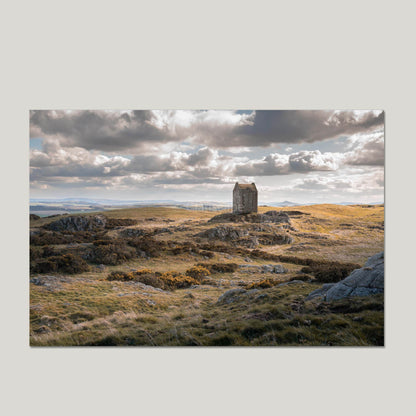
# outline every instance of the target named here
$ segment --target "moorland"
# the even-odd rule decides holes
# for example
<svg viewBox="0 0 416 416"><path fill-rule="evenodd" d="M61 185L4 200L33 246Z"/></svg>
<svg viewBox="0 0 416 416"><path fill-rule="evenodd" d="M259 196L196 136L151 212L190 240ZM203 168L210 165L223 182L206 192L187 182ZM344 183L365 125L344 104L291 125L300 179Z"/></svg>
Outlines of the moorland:
<svg viewBox="0 0 416 416"><path fill-rule="evenodd" d="M143 207L75 215L61 215L42 218L32 215L30 221L30 345L35 346L298 346L354 346L384 345L384 294L327 302L321 299L307 300L307 295L327 282L336 282L348 276L354 269L362 267L369 257L384 249L384 205L351 205L345 206L325 204L281 208L259 207L259 215L235 216L227 212L195 211L171 207Z"/></svg>

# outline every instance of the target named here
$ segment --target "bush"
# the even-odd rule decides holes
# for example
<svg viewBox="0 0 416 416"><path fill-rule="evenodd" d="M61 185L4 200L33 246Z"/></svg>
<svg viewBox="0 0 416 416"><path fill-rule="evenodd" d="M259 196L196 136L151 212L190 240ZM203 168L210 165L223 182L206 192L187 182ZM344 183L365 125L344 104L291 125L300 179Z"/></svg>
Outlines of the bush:
<svg viewBox="0 0 416 416"><path fill-rule="evenodd" d="M335 283L340 281L347 277L352 271L360 267L360 265L351 263L327 262L326 263L316 264L310 266L304 267L300 270L304 273L308 273L313 274L318 282L327 283Z"/></svg>
<svg viewBox="0 0 416 416"><path fill-rule="evenodd" d="M42 249L38 247L30 247L30 262L38 260L42 258Z"/></svg>
<svg viewBox="0 0 416 416"><path fill-rule="evenodd" d="M120 241L119 240L111 239L100 239L93 241L93 245L96 246L104 245L115 244L120 243ZM125 244L123 243L122 243L120 244Z"/></svg>
<svg viewBox="0 0 416 416"><path fill-rule="evenodd" d="M38 246L51 245L67 244L78 243L87 243L97 239L103 238L104 232L94 233L87 231L80 231L76 232L66 231L50 231L42 230L37 234L30 236L30 245Z"/></svg>
<svg viewBox="0 0 416 416"><path fill-rule="evenodd" d="M134 280L135 277L134 273L130 272L117 271L113 271L108 275L107 280L112 281L129 281Z"/></svg>
<svg viewBox="0 0 416 416"><path fill-rule="evenodd" d="M194 266L186 271L186 275L191 277L198 281L198 282L202 282L203 278L210 275L210 271L206 268L202 266Z"/></svg>
<svg viewBox="0 0 416 416"><path fill-rule="evenodd" d="M262 259L266 260L277 261L284 261L280 259L279 256L257 249L251 251L250 256L253 257Z"/></svg>
<svg viewBox="0 0 416 416"><path fill-rule="evenodd" d="M182 244L174 247L171 250L172 254L176 255L193 252L199 254L199 250L196 245L190 242L186 242Z"/></svg>
<svg viewBox="0 0 416 416"><path fill-rule="evenodd" d="M158 241L151 237L138 237L140 238L135 238L128 241L128 245L146 253L149 257L158 257L165 248L166 250L166 243L163 241Z"/></svg>
<svg viewBox="0 0 416 416"><path fill-rule="evenodd" d="M149 269L141 269L133 272L114 271L107 276L107 280L114 281L130 281L134 280L142 283L148 285L165 290L172 290L185 288L199 284L199 281L192 277L184 275L174 271L170 271L163 273L153 272Z"/></svg>
<svg viewBox="0 0 416 416"><path fill-rule="evenodd" d="M162 279L161 279L153 273L149 274L136 275L136 280L146 285L148 285L156 288L165 289L166 287Z"/></svg>
<svg viewBox="0 0 416 416"><path fill-rule="evenodd" d="M116 265L124 262L136 256L136 251L135 249L124 244L110 244L106 245L101 245L95 246L92 255L92 261L97 264Z"/></svg>
<svg viewBox="0 0 416 416"><path fill-rule="evenodd" d="M137 223L137 221L133 219L124 219L110 218L106 218L106 223L105 228L108 229L113 229L117 227L128 226L136 225Z"/></svg>
<svg viewBox="0 0 416 416"><path fill-rule="evenodd" d="M237 247L230 245L218 243L208 242L210 243L200 244L199 247L200 249L215 252L220 252L230 254L248 255L252 252L249 250L241 247Z"/></svg>
<svg viewBox="0 0 416 416"><path fill-rule="evenodd" d="M163 281L166 290L180 289L189 287L193 285L198 285L199 283L197 280L189 276L178 274L175 272L166 272L157 277Z"/></svg>
<svg viewBox="0 0 416 416"><path fill-rule="evenodd" d="M147 274L151 274L153 273L152 270L144 268L145 269L139 269L134 272L137 276L145 275Z"/></svg>
<svg viewBox="0 0 416 416"><path fill-rule="evenodd" d="M263 280L258 282L254 282L250 284L249 283L246 287L247 290L251 289L255 289L262 288L260 289L270 288L281 282L279 282L271 279L265 279Z"/></svg>
<svg viewBox="0 0 416 416"><path fill-rule="evenodd" d="M212 258L216 255L212 252L210 251L206 251L203 250L199 251L199 254L204 257L211 258Z"/></svg>
<svg viewBox="0 0 416 416"><path fill-rule="evenodd" d="M84 272L89 270L88 264L80 257L76 255L70 254L63 254L65 255L52 256L34 263L31 266L32 270L31 271L35 273L45 273L58 272L68 274L74 274Z"/></svg>
<svg viewBox="0 0 416 416"><path fill-rule="evenodd" d="M207 269L211 272L228 273L236 271L238 269L238 265L234 263L198 263L197 267L198 266L201 266Z"/></svg>

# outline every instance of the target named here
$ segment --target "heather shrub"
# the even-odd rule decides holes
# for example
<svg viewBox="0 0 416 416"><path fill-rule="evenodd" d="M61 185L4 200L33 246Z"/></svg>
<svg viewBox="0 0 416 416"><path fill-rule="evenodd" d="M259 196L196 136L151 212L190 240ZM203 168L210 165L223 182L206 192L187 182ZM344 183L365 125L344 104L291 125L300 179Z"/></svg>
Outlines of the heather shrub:
<svg viewBox="0 0 416 416"><path fill-rule="evenodd" d="M54 256L59 254L53 247L47 246L43 246L42 253L42 257L44 258Z"/></svg>
<svg viewBox="0 0 416 416"><path fill-rule="evenodd" d="M176 255L193 252L198 254L199 252L199 250L196 245L190 242L186 242L182 244L174 247L171 250L172 254Z"/></svg>
<svg viewBox="0 0 416 416"><path fill-rule="evenodd" d="M106 223L105 228L108 229L113 229L117 227L128 226L136 225L137 223L137 221L133 219L124 219L110 218L106 218Z"/></svg>
<svg viewBox="0 0 416 416"><path fill-rule="evenodd" d="M208 243L201 244L200 243L199 248L203 250L215 252L219 252L231 254L235 254L248 255L252 252L251 251L247 249L226 244L216 243L212 242L208 242Z"/></svg>
<svg viewBox="0 0 416 416"><path fill-rule="evenodd" d="M185 288L199 284L199 281L192 277L184 275L174 271L170 271L163 273L157 272L153 272L149 269L141 269L133 272L114 271L107 276L107 280L114 281L137 281L142 283L148 285L165 290L172 290Z"/></svg>
<svg viewBox="0 0 416 416"><path fill-rule="evenodd" d="M250 256L253 257L262 259L266 260L277 261L284 261L279 259L279 256L257 249L251 251Z"/></svg>
<svg viewBox="0 0 416 416"><path fill-rule="evenodd" d="M121 242L119 240L111 239L107 238L109 239L98 239L94 241L93 240L93 245L96 246L104 245L117 244ZM125 244L123 243L122 243L120 244Z"/></svg>
<svg viewBox="0 0 416 416"><path fill-rule="evenodd" d="M157 277L163 281L165 289L169 290L180 289L189 287L193 285L198 285L199 283L197 280L189 276L184 275L173 272L166 272Z"/></svg>
<svg viewBox="0 0 416 416"><path fill-rule="evenodd" d="M246 286L246 289L255 289L262 288L260 289L270 288L274 286L280 282L275 281L271 279L265 279L263 280L258 282L254 282Z"/></svg>
<svg viewBox="0 0 416 416"><path fill-rule="evenodd" d="M38 260L42 258L42 249L38 247L30 247L30 262Z"/></svg>
<svg viewBox="0 0 416 416"><path fill-rule="evenodd" d="M130 272L118 271L113 271L107 276L107 280L112 281L129 281L134 280L135 276L134 277L134 273Z"/></svg>
<svg viewBox="0 0 416 416"><path fill-rule="evenodd" d="M210 271L206 268L202 266L196 265L198 266L194 266L186 271L185 274L193 278L199 282L201 282L204 278L205 277L210 275Z"/></svg>
<svg viewBox="0 0 416 416"><path fill-rule="evenodd" d="M51 245L67 244L80 243L88 243L96 239L102 238L104 233L100 232L95 233L88 231L79 231L75 232L67 231L53 231L41 230L38 234L30 235L30 245L38 246Z"/></svg>
<svg viewBox="0 0 416 416"><path fill-rule="evenodd" d="M204 257L211 258L212 258L216 255L213 252L209 251L202 250L198 252L200 253L199 254Z"/></svg>
<svg viewBox="0 0 416 416"><path fill-rule="evenodd" d="M142 274L136 275L136 280L146 285L148 285L156 288L165 289L165 285L162 279L161 279L153 273L145 273L147 274Z"/></svg>
<svg viewBox="0 0 416 416"><path fill-rule="evenodd" d="M354 270L360 267L360 265L351 263L327 262L328 263L315 264L310 266L304 267L300 270L304 273L308 273L313 274L318 282L327 283L335 283L345 278Z"/></svg>
<svg viewBox="0 0 416 416"><path fill-rule="evenodd" d="M137 276L145 275L147 274L151 274L153 273L152 270L144 268L145 269L139 269L134 272Z"/></svg>
<svg viewBox="0 0 416 416"><path fill-rule="evenodd" d="M115 265L120 264L136 256L136 251L135 249L124 244L108 244L104 245L99 245L94 247L92 255L92 261L98 264Z"/></svg>
<svg viewBox="0 0 416 416"><path fill-rule="evenodd" d="M65 255L52 256L34 263L31 266L32 272L37 273L45 273L58 272L68 274L72 274L81 273L89 270L88 264L80 257L76 255L70 254L63 254Z"/></svg>
<svg viewBox="0 0 416 416"><path fill-rule="evenodd" d="M238 265L234 263L198 263L198 266L201 266L207 269L211 272L228 273L236 271L238 269Z"/></svg>
<svg viewBox="0 0 416 416"><path fill-rule="evenodd" d="M160 255L162 251L166 248L166 243L163 241L158 241L151 237L137 237L139 238L134 238L128 241L128 245L146 253L149 257L156 257Z"/></svg>

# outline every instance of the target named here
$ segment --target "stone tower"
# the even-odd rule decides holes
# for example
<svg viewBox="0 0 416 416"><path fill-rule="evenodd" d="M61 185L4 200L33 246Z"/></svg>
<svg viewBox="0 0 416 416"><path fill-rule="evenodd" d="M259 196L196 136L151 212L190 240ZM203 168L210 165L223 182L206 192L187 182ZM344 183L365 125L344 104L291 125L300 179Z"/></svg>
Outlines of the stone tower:
<svg viewBox="0 0 416 416"><path fill-rule="evenodd" d="M255 183L249 184L240 184L236 182L233 192L233 213L240 214L257 213L258 209L258 194L257 189Z"/></svg>

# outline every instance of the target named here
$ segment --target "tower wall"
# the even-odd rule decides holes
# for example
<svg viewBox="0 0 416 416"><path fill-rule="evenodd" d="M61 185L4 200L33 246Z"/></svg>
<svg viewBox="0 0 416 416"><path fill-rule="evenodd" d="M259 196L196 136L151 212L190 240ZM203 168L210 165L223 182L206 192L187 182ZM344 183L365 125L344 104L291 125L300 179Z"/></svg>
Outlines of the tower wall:
<svg viewBox="0 0 416 416"><path fill-rule="evenodd" d="M233 191L233 213L238 214L246 214L259 211L257 208L258 204L258 200L257 191L255 187L251 188L247 187L242 188L237 183Z"/></svg>

